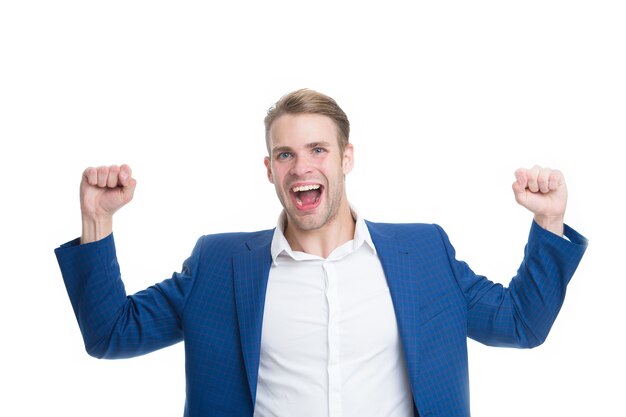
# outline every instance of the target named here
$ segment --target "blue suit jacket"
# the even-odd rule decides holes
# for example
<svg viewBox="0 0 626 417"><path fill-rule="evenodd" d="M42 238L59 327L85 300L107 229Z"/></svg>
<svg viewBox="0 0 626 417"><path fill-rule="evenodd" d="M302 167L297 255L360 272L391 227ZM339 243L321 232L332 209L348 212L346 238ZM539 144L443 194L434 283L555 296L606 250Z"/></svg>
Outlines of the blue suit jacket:
<svg viewBox="0 0 626 417"><path fill-rule="evenodd" d="M252 416L256 392L266 286L271 263L270 248L273 231L202 236L179 274L134 295L127 296L121 279L112 235L98 242L82 245L76 240L61 246L55 252L89 354L101 358L121 358L141 355L184 340L186 356L186 394L185 417L225 416ZM435 225L416 224L394 225L367 222L368 227L386 275L402 341L417 416L470 416L466 336L493 346L535 347L544 341L562 305L567 285L586 249L586 239L566 225L567 240L546 231L533 223L522 264L507 288L474 274L466 264L455 259L455 252L443 230Z"/></svg>

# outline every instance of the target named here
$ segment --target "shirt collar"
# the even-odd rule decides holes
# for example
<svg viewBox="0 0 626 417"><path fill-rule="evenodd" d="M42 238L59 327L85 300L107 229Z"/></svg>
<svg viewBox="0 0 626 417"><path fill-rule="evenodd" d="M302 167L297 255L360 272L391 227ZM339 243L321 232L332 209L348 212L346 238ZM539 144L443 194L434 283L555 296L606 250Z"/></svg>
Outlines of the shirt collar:
<svg viewBox="0 0 626 417"><path fill-rule="evenodd" d="M319 257L301 252L294 252L291 248L284 235L284 227L287 220L284 209L279 216L272 240L271 249L272 262L275 263L278 256L283 253L295 259L320 259ZM350 251L355 251L365 243L370 247L374 254L376 254L376 249L371 238L369 231L364 219L360 216L354 206L350 204L350 208L353 219L355 219L355 234L353 239L342 246L350 244Z"/></svg>

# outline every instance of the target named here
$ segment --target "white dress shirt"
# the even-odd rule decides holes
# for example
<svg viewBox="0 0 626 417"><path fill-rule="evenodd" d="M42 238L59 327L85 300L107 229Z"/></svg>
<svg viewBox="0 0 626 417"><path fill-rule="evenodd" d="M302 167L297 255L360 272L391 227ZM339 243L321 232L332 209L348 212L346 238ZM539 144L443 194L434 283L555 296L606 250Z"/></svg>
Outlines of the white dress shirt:
<svg viewBox="0 0 626 417"><path fill-rule="evenodd" d="M342 417L413 417L413 401L395 315L385 276L365 222L357 216L354 239L335 249L326 259L291 249L283 234L284 212L274 233L271 249L273 262L270 271L265 303L257 390L254 417L281 416Z"/></svg>

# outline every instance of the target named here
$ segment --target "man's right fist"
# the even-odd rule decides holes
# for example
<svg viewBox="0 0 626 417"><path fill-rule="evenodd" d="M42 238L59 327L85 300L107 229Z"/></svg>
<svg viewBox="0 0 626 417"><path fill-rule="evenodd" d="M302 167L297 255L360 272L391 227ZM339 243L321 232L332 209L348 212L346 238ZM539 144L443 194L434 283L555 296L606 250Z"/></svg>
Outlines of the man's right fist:
<svg viewBox="0 0 626 417"><path fill-rule="evenodd" d="M80 203L83 222L83 243L106 237L112 230L112 216L119 209L132 200L137 181L132 176L131 168L127 165L113 166L88 167L83 173L80 188Z"/></svg>

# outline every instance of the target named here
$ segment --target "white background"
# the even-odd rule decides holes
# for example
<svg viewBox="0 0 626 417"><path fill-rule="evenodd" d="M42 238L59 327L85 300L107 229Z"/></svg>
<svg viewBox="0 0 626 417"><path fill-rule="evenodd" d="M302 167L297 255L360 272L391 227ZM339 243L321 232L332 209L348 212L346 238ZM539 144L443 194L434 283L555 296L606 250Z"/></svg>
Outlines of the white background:
<svg viewBox="0 0 626 417"><path fill-rule="evenodd" d="M170 276L183 263L200 234L273 228L280 206L264 172L263 118L267 108L288 91L307 86L333 96L351 118L356 167L348 179L348 196L366 218L374 221L439 223L446 229L459 255L476 271L504 284L516 272L532 216L515 204L510 187L517 166L545 165L563 170L571 191L566 221L590 239L589 249L570 285L566 302L546 344L534 350L494 349L469 341L472 403L474 416L626 416L624 278L625 254L623 144L626 134L626 12L622 1L438 1L434 2L294 1L170 2L160 1L4 1L0 6L0 164L2 184L0 227L2 276L0 379L2 386L1 416L181 416L184 402L184 361L182 344L133 360L99 361L86 354L52 249L79 235L78 186L82 170L89 165L129 163L139 182L134 201L116 216L116 242L128 292L134 292Z"/></svg>

